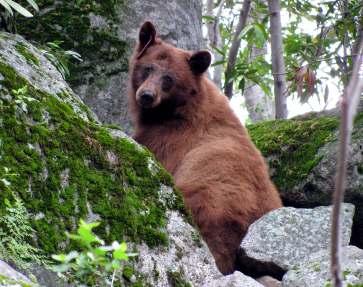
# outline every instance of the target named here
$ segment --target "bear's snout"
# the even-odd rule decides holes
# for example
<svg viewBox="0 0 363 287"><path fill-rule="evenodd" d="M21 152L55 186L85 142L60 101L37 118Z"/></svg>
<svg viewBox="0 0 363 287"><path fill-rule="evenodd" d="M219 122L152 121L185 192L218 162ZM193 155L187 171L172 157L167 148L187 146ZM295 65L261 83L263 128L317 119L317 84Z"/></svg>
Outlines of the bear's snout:
<svg viewBox="0 0 363 287"><path fill-rule="evenodd" d="M152 91L148 90L143 90L145 91L141 91L139 96L138 98L138 102L141 107L146 108L150 108L152 107L156 97L154 93Z"/></svg>

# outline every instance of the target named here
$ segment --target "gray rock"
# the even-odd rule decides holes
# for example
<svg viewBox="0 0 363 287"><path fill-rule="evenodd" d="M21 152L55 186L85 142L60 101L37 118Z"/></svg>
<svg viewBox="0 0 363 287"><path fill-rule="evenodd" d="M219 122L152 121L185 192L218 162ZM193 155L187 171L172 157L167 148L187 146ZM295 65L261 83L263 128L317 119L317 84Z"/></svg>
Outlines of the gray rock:
<svg viewBox="0 0 363 287"><path fill-rule="evenodd" d="M319 207L312 209L298 209L290 207L284 207L273 211L264 216L251 225L246 236L241 243L241 247L248 257L263 263L273 263L285 270L289 270L301 262L307 259L310 254L318 251L327 249L330 241L330 229L331 207ZM354 206L351 204L343 204L342 238L342 245L346 247L349 243L351 232L352 220L354 213Z"/></svg>
<svg viewBox="0 0 363 287"><path fill-rule="evenodd" d="M45 56L41 50L37 49L22 37L18 35L10 34L2 32L0 36L0 54L1 60L16 70L18 74L30 82L36 88L61 99L72 106L79 116L86 120L95 120L95 115L86 108L80 98L76 95L65 81L60 73ZM13 50L16 46L17 51ZM20 48L23 52L19 52Z"/></svg>
<svg viewBox="0 0 363 287"><path fill-rule="evenodd" d="M45 42L60 40L64 41L63 45L82 54L83 62L72 66L71 85L75 91L96 114L103 123L113 123L121 125L124 130L130 132L131 125L127 107L127 83L128 61L137 36L138 29L144 21L149 20L155 23L162 38L182 48L194 50L204 47L201 28L202 0L175 0L165 1L161 0L145 1L140 0L132 1L102 1L96 4L92 1L85 0L80 7L68 1L47 1L39 4L42 15L31 19L21 19L17 23L18 31L34 41ZM67 18L67 21L59 21L59 14ZM83 32L75 31L75 27Z"/></svg>
<svg viewBox="0 0 363 287"><path fill-rule="evenodd" d="M0 260L0 287L12 287L21 286L20 283L22 283L33 284L31 280L24 275L14 269L6 263Z"/></svg>
<svg viewBox="0 0 363 287"><path fill-rule="evenodd" d="M320 287L325 286L326 283L330 282L330 255L328 250L322 250L311 255L308 261L306 261L290 270L283 278L282 285L284 287ZM363 284L363 250L360 249L354 246L347 246L341 249L342 258L341 262L344 275L344 286L351 284Z"/></svg>
<svg viewBox="0 0 363 287"><path fill-rule="evenodd" d="M169 212L168 217L167 233L169 234L169 248L162 248L150 249L144 244L137 246L139 260L136 266L137 270L144 274L148 274L147 282L152 286L165 287L171 286L171 283L177 276L180 283L181 282L192 284L192 286L200 286L221 276L221 274L216 267L214 260L207 247L196 230L189 224L185 220L182 216L176 212ZM221 285L210 285L213 286L223 286Z"/></svg>
<svg viewBox="0 0 363 287"><path fill-rule="evenodd" d="M282 286L282 282L270 276L265 276L255 279L264 286L267 287L280 287Z"/></svg>
<svg viewBox="0 0 363 287"><path fill-rule="evenodd" d="M232 274L227 276L223 276L204 285L202 286L205 287L262 287L265 285L262 285L255 280L241 273L241 272L236 271Z"/></svg>
<svg viewBox="0 0 363 287"><path fill-rule="evenodd" d="M311 171L307 178L295 187L294 190L299 190L302 194L301 199L301 203L305 202L309 204L313 204L318 201L321 205L330 203L334 189L334 181L336 169L336 158L338 147L338 141L336 137L319 150L317 157L323 158L318 165ZM353 131L347 171L347 185L345 195L345 202L353 203L356 207L356 214L354 219L352 237L352 244L363 247L363 125L358 121Z"/></svg>

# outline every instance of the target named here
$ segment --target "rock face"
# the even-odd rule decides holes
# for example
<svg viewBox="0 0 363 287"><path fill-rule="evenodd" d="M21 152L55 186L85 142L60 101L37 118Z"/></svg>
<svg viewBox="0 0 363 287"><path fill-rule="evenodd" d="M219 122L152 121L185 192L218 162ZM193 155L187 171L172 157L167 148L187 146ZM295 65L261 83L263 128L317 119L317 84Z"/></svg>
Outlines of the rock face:
<svg viewBox="0 0 363 287"><path fill-rule="evenodd" d="M137 283L143 285L166 286L167 280L176 280L196 285L205 283L219 276L214 261L204 243L199 240L197 233L187 222L182 214L184 209L182 200L179 194L174 192L171 178L155 160L151 154L138 145L119 130L107 128L94 119L92 112L83 104L41 52L21 37L1 32L0 40L0 218L8 212L8 208L16 203L22 202L28 216L33 231L29 235L33 240L32 244L44 252L44 256L68 251L73 248L64 231L74 232L80 218L91 220L102 220L102 225L97 228L97 232L108 242L125 240L132 245L140 248L140 255L136 261L131 263ZM1 236L9 236L6 229L0 224ZM157 268L159 276L150 270L151 266ZM14 259L10 257L1 259L10 261ZM0 243L0 259L2 255Z"/></svg>
<svg viewBox="0 0 363 287"><path fill-rule="evenodd" d="M31 280L22 274L15 270L7 264L4 262L0 260L0 286L3 287L11 287L22 286L19 284L27 284L31 285L32 284Z"/></svg>
<svg viewBox="0 0 363 287"><path fill-rule="evenodd" d="M148 274L152 275L150 279L152 286L168 287L169 286L181 286L177 284L186 284L191 281L194 286L200 286L214 278L220 277L220 273L216 268L214 260L198 232L189 224L176 212L169 212L168 217L167 232L169 236L170 246L166 251L164 247L151 249L145 244L137 247L140 259L137 265L137 270L144 274Z"/></svg>
<svg viewBox="0 0 363 287"><path fill-rule="evenodd" d="M203 287L242 287L240 286L247 287L263 287L263 285L262 285L253 279L241 273L242 272L235 271L233 274L226 276L221 277L207 284L203 285Z"/></svg>
<svg viewBox="0 0 363 287"><path fill-rule="evenodd" d="M145 20L150 20L155 23L162 38L175 44L180 48L191 49L200 49L203 45L201 27L201 0L167 1L144 1L140 0L132 1L116 0L96 1L82 0L79 4L67 1L57 1L39 0L40 14L32 19L19 19L18 32L29 39L44 43L57 40L63 41L62 47L76 51L81 54L84 62L75 64L72 68L70 82L73 89L97 115L101 122L120 124L124 131L131 131L130 121L127 109L127 97L126 92L127 82L128 60L137 35L137 30Z"/></svg>
<svg viewBox="0 0 363 287"><path fill-rule="evenodd" d="M309 116L291 120L281 120L255 124L248 127L252 139L267 159L269 163L272 178L279 190L285 205L297 207L312 207L331 204L332 195L334 188L334 178L336 166L336 158L338 142L337 138L339 121L337 116L319 116L319 114L313 114ZM351 154L348 166L347 188L344 201L355 204L356 210L354 219L351 244L363 248L363 145L363 112L359 112L356 118L353 132Z"/></svg>
<svg viewBox="0 0 363 287"><path fill-rule="evenodd" d="M321 250L325 250L329 247L331 228L331 207L319 207L312 209L298 209L290 207L283 207L267 214L258 220L250 226L247 234L241 243L241 247L246 255L256 261L267 264L274 264L285 270L290 270L303 261L311 254ZM343 246L347 246L349 243L354 212L354 206L350 204L343 204L342 236L341 241Z"/></svg>
<svg viewBox="0 0 363 287"><path fill-rule="evenodd" d="M322 250L322 251L312 254L308 260L302 263L291 270L284 276L282 283L282 287L317 287L326 286L326 284L330 282L330 256L327 250ZM363 250L360 249L354 246L347 246L342 249L342 258L341 263L344 276L344 286L361 286L363 283Z"/></svg>

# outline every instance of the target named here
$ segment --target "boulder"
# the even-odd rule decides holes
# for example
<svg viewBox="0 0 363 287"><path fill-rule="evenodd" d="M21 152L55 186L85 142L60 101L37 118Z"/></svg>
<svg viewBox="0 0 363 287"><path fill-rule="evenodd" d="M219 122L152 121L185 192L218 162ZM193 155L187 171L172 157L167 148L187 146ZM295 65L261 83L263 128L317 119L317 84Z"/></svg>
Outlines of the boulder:
<svg viewBox="0 0 363 287"><path fill-rule="evenodd" d="M283 278L282 285L284 287L314 287L331 286L330 265L330 255L328 250L322 250L318 252L311 254L309 260L303 262L289 271ZM363 282L363 250L360 249L354 246L347 246L342 248L341 253L342 257L341 264L344 277L344 286L362 286Z"/></svg>
<svg viewBox="0 0 363 287"><path fill-rule="evenodd" d="M31 287L35 286L31 280L24 275L14 269L6 263L0 260L0 287L20 287L25 285Z"/></svg>
<svg viewBox="0 0 363 287"><path fill-rule="evenodd" d="M148 151L140 146L118 129L100 124L89 109L72 90L57 70L47 59L42 52L19 36L0 32L0 200L0 218L4 218L10 208L21 207L22 214L28 217L31 228L27 228L27 240L36 250L26 246L28 252L42 252L42 256L49 259L51 254L66 252L75 248L65 234L66 231L74 233L80 219L102 221L96 231L108 244L114 240L125 241L136 249L139 255L134 261L129 261L134 283L139 285L168 286L168 280L179 280L187 284L200 285L212 280L220 275L206 246L199 237L197 232L188 222L181 195L173 189L172 179ZM16 254L16 249L1 253L2 241L0 247L0 258L7 262L25 259L30 261L34 254ZM0 224L2 239L11 237L11 231Z"/></svg>
<svg viewBox="0 0 363 287"><path fill-rule="evenodd" d="M43 44L54 41L64 41L61 45L64 49L71 49L81 54L83 61L79 63L75 62L71 69L71 75L68 80L74 90L97 115L101 122L110 124L111 123L120 125L124 131L131 132L131 125L127 107L127 82L128 60L138 34L137 30L145 20L150 20L155 23L162 38L184 49L200 49L203 45L201 26L202 6L200 0L173 0L166 2L161 0L147 1L138 0L134 1L115 0L93 1L87 0L79 2L39 0L40 13L31 19L17 19L17 31L28 38Z"/></svg>
<svg viewBox="0 0 363 287"><path fill-rule="evenodd" d="M298 207L313 207L331 204L334 187L334 180L336 169L336 159L338 147L338 141L339 117L334 113L314 113L294 119L263 122L248 126L251 138L267 159L272 179L279 189L284 205ZM347 187L344 201L354 204L356 208L353 225L351 244L363 248L363 146L362 142L363 134L363 113L361 108L355 119L347 174Z"/></svg>
<svg viewBox="0 0 363 287"><path fill-rule="evenodd" d="M262 287L265 285L262 285L258 282L250 277L246 276L240 272L236 271L233 274L225 276L223 276L211 282L204 285L202 286L205 287L255 287Z"/></svg>
<svg viewBox="0 0 363 287"><path fill-rule="evenodd" d="M330 241L331 225L331 207L318 207L311 209L285 207L272 211L255 222L249 227L248 232L241 244L243 260L247 266L252 265L266 265L267 269L275 266L277 271L281 270L280 276L286 271L291 269L309 257L309 255L318 251L327 249ZM346 247L349 243L354 212L354 206L351 204L343 204L342 235L342 245ZM247 264L249 258L253 263ZM242 273L246 270L242 269Z"/></svg>

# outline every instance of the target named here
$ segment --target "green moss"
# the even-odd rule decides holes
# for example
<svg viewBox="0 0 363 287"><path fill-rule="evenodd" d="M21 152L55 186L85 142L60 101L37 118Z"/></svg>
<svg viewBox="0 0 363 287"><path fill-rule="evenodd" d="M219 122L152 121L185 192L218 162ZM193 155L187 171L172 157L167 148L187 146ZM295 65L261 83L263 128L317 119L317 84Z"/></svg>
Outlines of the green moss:
<svg viewBox="0 0 363 287"><path fill-rule="evenodd" d="M28 211L35 215L31 223L36 232L36 244L48 254L59 253L60 249L69 250L75 247L67 240L64 231L73 231L80 218L86 218L91 212L99 215L105 224L100 225L96 231L109 242L116 240L126 240L134 242L146 242L150 247L168 243L168 237L165 231L167 221L165 212L169 208L181 208L182 202L173 198L163 203L159 199L160 184L172 185L171 176L157 163L152 171L149 166L152 155L147 151L136 146L126 139L115 139L111 137L106 128L94 122L85 121L77 115L69 104L47 93L37 90L11 68L0 61L0 73L5 77L1 84L6 91L1 93L11 93L12 101L0 100L0 117L1 121L0 138L2 149L0 160L0 171L4 166L17 175L5 178L11 183L11 189L23 200ZM22 93L26 93L24 99L31 97L32 101L24 100L26 111L20 111L15 100ZM0 217L3 210L2 206L6 198L11 200L9 193L0 191ZM109 159L110 154L115 155L116 160ZM41 211L45 216L35 216Z"/></svg>
<svg viewBox="0 0 363 287"><path fill-rule="evenodd" d="M29 64L32 64L36 66L39 66L40 63L38 58L32 53L29 51L28 47L24 46L26 45L22 43L17 43L15 47L18 53L22 55L26 60Z"/></svg>
<svg viewBox="0 0 363 287"><path fill-rule="evenodd" d="M248 126L249 133L252 139L264 156L270 158L270 168L274 171L272 177L273 180L280 190L288 190L303 180L316 165L320 162L321 158L318 154L318 150L326 143L332 140L338 127L339 121L336 117L321 117L307 120L282 120L263 122Z"/></svg>
<svg viewBox="0 0 363 287"><path fill-rule="evenodd" d="M25 282L21 280L15 280L2 275L0 275L0 285L3 286L12 286L29 287L38 287L39 285L35 283L31 283Z"/></svg>
<svg viewBox="0 0 363 287"><path fill-rule="evenodd" d="M118 16L116 12L125 9L125 0L115 0L93 1L89 0L81 1L55 1L43 0L37 2L41 11L45 11L40 15L36 15L30 19L22 18L17 21L17 29L19 33L29 39L34 40L41 44L56 41L62 41L62 48L65 50L73 50L79 53L85 61L82 63L75 63L70 66L71 78L68 80L73 84L78 84L84 71L91 71L94 75L103 74L105 70L99 71L97 63L117 61L117 70L127 71L128 63L128 57L130 48L128 43L119 39L117 27L122 27L122 17ZM106 23L101 27L92 27L90 19L90 15L102 16ZM100 78L95 76L95 79Z"/></svg>
<svg viewBox="0 0 363 287"><path fill-rule="evenodd" d="M174 271L168 271L167 274L169 283L171 287L192 287L192 285L188 282L185 279L182 273L177 271L173 272Z"/></svg>

